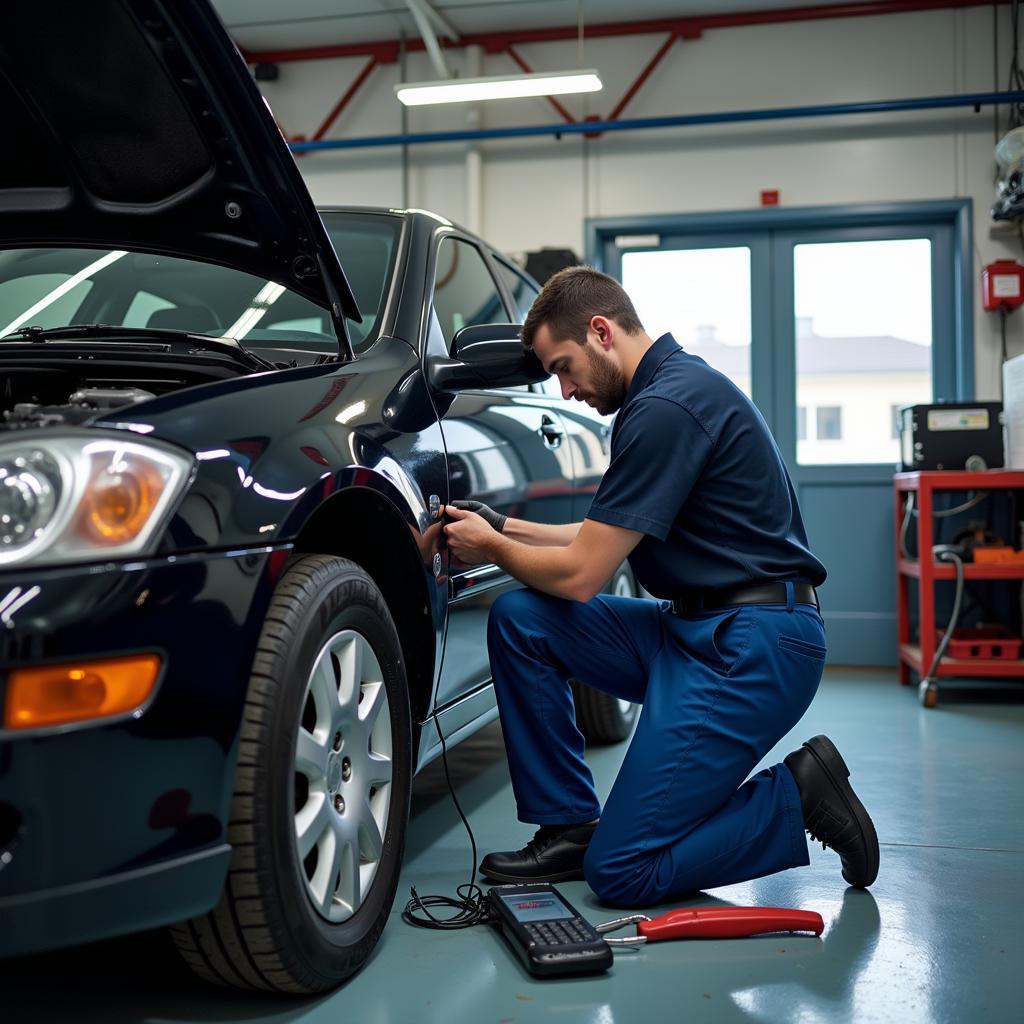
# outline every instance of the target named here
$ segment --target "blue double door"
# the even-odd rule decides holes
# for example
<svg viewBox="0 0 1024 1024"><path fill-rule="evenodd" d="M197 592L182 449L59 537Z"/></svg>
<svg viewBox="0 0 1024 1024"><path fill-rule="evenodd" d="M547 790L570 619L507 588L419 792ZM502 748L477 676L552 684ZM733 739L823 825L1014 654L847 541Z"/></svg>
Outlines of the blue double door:
<svg viewBox="0 0 1024 1024"><path fill-rule="evenodd" d="M682 344L731 376L760 409L775 436L794 481L812 547L830 573L821 595L832 664L887 667L896 664L893 472L899 455L893 415L898 404L968 397L973 387L969 343L955 327L965 322L955 224L941 218L875 223L837 223L832 227L788 224L778 216L760 226L754 211L752 228L714 230L710 215L674 218L657 232L658 223L591 223L592 257L626 284L650 333L671 329Z"/></svg>

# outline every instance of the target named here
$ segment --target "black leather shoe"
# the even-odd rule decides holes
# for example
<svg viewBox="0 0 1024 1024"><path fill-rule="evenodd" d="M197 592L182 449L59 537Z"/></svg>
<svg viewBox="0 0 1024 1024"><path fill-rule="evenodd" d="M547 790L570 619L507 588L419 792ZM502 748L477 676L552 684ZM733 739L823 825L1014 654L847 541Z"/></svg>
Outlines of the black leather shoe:
<svg viewBox="0 0 1024 1024"><path fill-rule="evenodd" d="M480 872L493 880L504 883L555 882L583 878L583 862L596 824L564 826L542 826L524 848L516 851L492 852L485 857L480 866Z"/></svg>
<svg viewBox="0 0 1024 1024"><path fill-rule="evenodd" d="M847 780L850 773L837 748L825 735L819 735L804 743L801 748L786 757L783 762L793 775L800 793L805 828L812 838L835 850L841 858L843 878L851 885L864 888L872 884L877 876L879 865L879 846L874 826L868 814Z"/></svg>

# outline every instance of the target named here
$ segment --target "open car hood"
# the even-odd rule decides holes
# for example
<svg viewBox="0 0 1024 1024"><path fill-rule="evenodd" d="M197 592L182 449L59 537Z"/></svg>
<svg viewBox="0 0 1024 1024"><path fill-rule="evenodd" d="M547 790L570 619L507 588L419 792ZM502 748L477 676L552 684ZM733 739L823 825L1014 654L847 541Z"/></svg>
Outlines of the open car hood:
<svg viewBox="0 0 1024 1024"><path fill-rule="evenodd" d="M81 246L150 251L223 264L280 283L330 311L345 348L344 318L360 319L350 287L292 156L244 62L207 0L96 0L71 4L63 0L29 0L5 5L0 42L0 108L4 113L4 144L0 164L0 236L4 247Z"/></svg>

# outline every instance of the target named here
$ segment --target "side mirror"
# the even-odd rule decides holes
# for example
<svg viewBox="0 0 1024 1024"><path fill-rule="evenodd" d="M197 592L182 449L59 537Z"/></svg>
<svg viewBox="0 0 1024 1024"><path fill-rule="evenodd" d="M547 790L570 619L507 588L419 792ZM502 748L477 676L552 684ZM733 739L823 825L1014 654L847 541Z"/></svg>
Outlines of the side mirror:
<svg viewBox="0 0 1024 1024"><path fill-rule="evenodd" d="M491 324L463 327L454 337L449 358L430 359L429 372L431 383L440 390L451 391L518 386L543 381L548 375L540 361L533 352L524 348L520 336L521 326L513 324Z"/></svg>

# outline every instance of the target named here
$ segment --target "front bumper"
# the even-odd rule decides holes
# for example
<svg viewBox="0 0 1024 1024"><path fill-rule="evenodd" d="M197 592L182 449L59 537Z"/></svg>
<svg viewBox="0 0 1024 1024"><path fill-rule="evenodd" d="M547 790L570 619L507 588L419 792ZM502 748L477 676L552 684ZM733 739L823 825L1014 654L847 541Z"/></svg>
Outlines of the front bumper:
<svg viewBox="0 0 1024 1024"><path fill-rule="evenodd" d="M260 549L163 558L135 563L0 575L0 601L15 588L37 591L0 632L0 681L10 667L146 651L160 652L165 664L156 694L140 717L31 733L0 733L0 955L30 952L133 931L183 919L209 909L217 899L228 867L227 824L241 715L254 649L284 550Z"/></svg>
<svg viewBox="0 0 1024 1024"><path fill-rule="evenodd" d="M225 843L201 851L107 877L0 899L0 956L24 954L131 933L186 919L207 912L219 899L230 860L231 848Z"/></svg>

